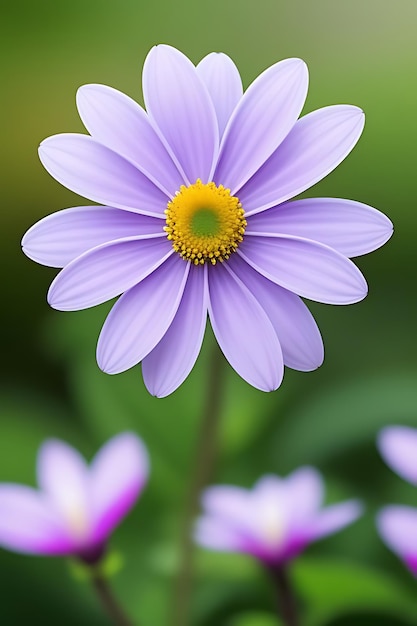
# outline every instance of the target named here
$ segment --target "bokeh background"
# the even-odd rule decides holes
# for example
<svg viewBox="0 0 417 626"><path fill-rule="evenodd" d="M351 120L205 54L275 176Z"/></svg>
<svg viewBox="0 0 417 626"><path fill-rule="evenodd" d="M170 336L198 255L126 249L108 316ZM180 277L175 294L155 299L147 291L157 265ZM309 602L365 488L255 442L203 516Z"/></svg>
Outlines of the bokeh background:
<svg viewBox="0 0 417 626"><path fill-rule="evenodd" d="M58 209L85 203L50 178L36 158L40 140L57 132L84 132L75 107L75 90L84 83L99 82L118 88L141 102L140 70L149 48L159 41L177 46L196 63L210 51L225 51L236 61L246 87L263 69L282 58L298 55L310 65L311 86L304 113L328 104L345 103L360 105L368 115L364 135L352 154L330 176L303 195L332 196L361 200L386 212L395 224L395 237L382 249L357 261L371 285L368 299L348 308L311 304L325 341L326 361L318 371L306 374L287 370L282 388L270 395L251 389L227 367L218 460L213 481L250 485L264 472L287 473L301 465L313 464L326 476L328 502L358 496L366 502L366 516L340 534L311 547L294 565L293 574L303 611L303 626L398 625L417 623L416 582L382 543L374 531L374 512L386 502L417 504L417 492L388 470L377 453L374 440L382 425L396 423L417 425L416 284L416 240L417 50L416 43L417 3L413 0L325 0L284 2L280 0L143 1L67 0L60 2L23 0L3 3L0 64L2 69L1 243L2 298L1 315L0 480L34 484L37 446L48 436L62 437L90 457L109 436L129 428L142 436L150 451L153 468L149 484L136 508L112 538L112 547L126 560L123 569L113 579L115 591L142 626L167 624L172 583L178 560L178 533L186 489L192 475L193 450L207 379L207 344L191 377L172 397L159 401L146 394L138 367L112 378L100 372L95 364L95 343L109 305L78 313L60 313L49 309L44 296L55 271L30 262L20 251L20 237L33 222ZM87 626L108 624L88 586L75 578L64 560L22 556L0 551L0 623L9 624L33 623ZM191 600L194 626L273 626L275 593L263 573L248 558L197 551L197 583Z"/></svg>

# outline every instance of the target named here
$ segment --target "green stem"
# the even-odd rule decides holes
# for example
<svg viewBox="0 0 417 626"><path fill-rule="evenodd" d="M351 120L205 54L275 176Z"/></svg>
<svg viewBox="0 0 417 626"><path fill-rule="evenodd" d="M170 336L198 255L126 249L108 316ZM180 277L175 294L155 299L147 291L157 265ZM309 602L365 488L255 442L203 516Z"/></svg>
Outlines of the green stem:
<svg viewBox="0 0 417 626"><path fill-rule="evenodd" d="M112 621L115 626L134 626L133 622L128 618L123 609L118 602L112 592L105 577L97 571L93 571L91 578L92 584L98 598L104 610Z"/></svg>
<svg viewBox="0 0 417 626"><path fill-rule="evenodd" d="M286 626L299 626L296 598L294 592L288 573L287 569L285 565L281 565L274 568L270 568L269 571L276 587L277 593L277 606L278 614L282 619Z"/></svg>
<svg viewBox="0 0 417 626"><path fill-rule="evenodd" d="M225 361L216 343L211 347L212 351L209 367L209 381L206 401L204 405L200 428L195 447L195 455L191 473L191 481L186 502L180 540L180 562L174 587L173 609L170 618L171 626L188 626L189 620L190 601L192 593L194 573L194 555L192 535L192 529L194 521L199 509L199 502L201 491L211 480L217 451L217 431L221 411L222 389L222 365Z"/></svg>

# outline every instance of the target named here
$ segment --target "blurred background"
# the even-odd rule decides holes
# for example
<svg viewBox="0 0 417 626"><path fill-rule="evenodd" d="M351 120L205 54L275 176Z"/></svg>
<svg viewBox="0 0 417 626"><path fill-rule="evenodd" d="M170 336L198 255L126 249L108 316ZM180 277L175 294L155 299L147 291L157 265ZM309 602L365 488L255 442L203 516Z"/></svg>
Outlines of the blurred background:
<svg viewBox="0 0 417 626"><path fill-rule="evenodd" d="M218 461L213 481L250 486L263 472L285 474L304 464L314 464L326 478L328 502L358 496L366 502L366 516L343 532L312 547L294 564L293 575L303 609L303 626L398 625L417 623L416 582L381 542L374 529L374 513L386 502L417 505L417 492L386 468L375 448L376 434L383 425L397 423L417 426L417 395L415 243L417 232L415 177L417 134L416 34L417 10L416 0L325 0L289 2L279 0L141 1L72 0L60 2L23 0L3 3L0 65L3 85L1 101L2 259L0 434L0 480L34 484L37 446L48 436L64 438L90 458L108 437L127 428L136 431L147 444L152 460L151 480L138 505L112 538L111 546L125 558L125 566L112 580L116 593L141 626L158 626L166 623L172 582L178 559L177 540L206 379L208 337L195 370L177 392L163 401L150 397L143 386L139 367L113 378L100 372L95 362L95 344L110 304L74 314L50 310L44 296L56 271L31 262L20 252L20 237L36 220L58 209L86 203L62 187L44 171L37 157L37 144L47 136L61 132L84 132L75 107L75 90L84 83L99 82L118 88L141 102L141 66L150 47L161 42L177 46L196 63L210 51L225 51L239 66L245 87L265 68L284 57L299 56L309 64L311 86L304 113L329 104L346 103L360 105L368 115L364 135L352 154L330 176L303 195L352 198L379 208L395 222L395 237L379 251L356 261L370 284L368 299L354 306L338 307L310 304L325 341L326 361L318 371L306 374L287 370L282 388L270 395L251 388L227 367ZM0 550L1 624L37 623L87 626L108 624L88 586L74 579L65 561L16 555ZM275 592L250 558L197 551L197 584L191 601L194 626L273 626Z"/></svg>

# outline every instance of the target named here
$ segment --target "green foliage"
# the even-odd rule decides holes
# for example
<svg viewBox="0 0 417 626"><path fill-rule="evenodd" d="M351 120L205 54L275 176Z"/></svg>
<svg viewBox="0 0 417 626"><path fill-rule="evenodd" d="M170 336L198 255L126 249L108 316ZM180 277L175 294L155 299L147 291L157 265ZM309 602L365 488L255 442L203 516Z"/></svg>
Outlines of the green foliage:
<svg viewBox="0 0 417 626"><path fill-rule="evenodd" d="M343 560L329 559L303 559L294 566L294 581L305 607L305 617L302 623L306 626L320 626L327 623L332 619L347 613L362 610L380 612L410 619L410 624L415 614L415 594L403 588L390 574L356 563Z"/></svg>
<svg viewBox="0 0 417 626"><path fill-rule="evenodd" d="M227 624L227 626L282 626L282 621L277 619L276 615L270 613L260 612L245 612L236 616L230 620Z"/></svg>

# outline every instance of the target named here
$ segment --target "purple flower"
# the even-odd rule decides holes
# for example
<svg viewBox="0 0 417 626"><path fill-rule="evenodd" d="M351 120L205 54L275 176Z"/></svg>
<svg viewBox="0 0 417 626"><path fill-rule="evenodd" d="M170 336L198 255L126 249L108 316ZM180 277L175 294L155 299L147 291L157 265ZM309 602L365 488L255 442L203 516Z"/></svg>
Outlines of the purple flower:
<svg viewBox="0 0 417 626"><path fill-rule="evenodd" d="M388 426L381 430L378 437L377 445L382 457L389 467L403 478L414 485L417 485L417 429L405 426Z"/></svg>
<svg viewBox="0 0 417 626"><path fill-rule="evenodd" d="M88 308L120 295L101 331L97 349L98 365L109 374L119 373L142 361L143 378L150 393L162 397L171 393L188 377L200 350L208 314L219 345L233 368L250 384L264 391L275 390L281 383L284 365L304 372L317 368L323 361L323 344L317 325L299 296L324 303L349 304L365 298L367 287L363 276L349 259L380 247L391 235L392 223L377 210L355 201L327 198L287 201L322 179L346 157L358 140L364 125L364 113L355 106L339 105L322 108L298 119L306 98L308 79L306 64L298 58L281 61L264 71L243 94L241 79L234 63L224 54L209 54L195 67L181 52L165 44L152 48L143 68L143 90L146 112L126 95L106 86L94 84L82 87L77 94L78 111L90 135L62 134L45 139L39 150L41 161L50 174L69 189L105 206L86 206L67 209L39 221L23 238L23 251L38 263L63 268L51 285L47 298L51 306L62 311Z"/></svg>
<svg viewBox="0 0 417 626"><path fill-rule="evenodd" d="M269 475L262 478L257 482L252 490L231 486L217 486L206 489L202 496L203 515L198 519L195 534L196 542L207 548L220 551L243 552L251 555L270 567L279 566L294 558L310 543L335 532L356 520L361 513L362 507L358 501L352 500L322 508L323 492L323 481L319 473L313 468L304 467L297 470L285 478Z"/></svg>
<svg viewBox="0 0 417 626"><path fill-rule="evenodd" d="M148 454L140 439L132 433L122 433L105 444L93 459L90 468L76 450L60 440L50 439L42 445L38 454L37 471L39 491L24 485L0 483L0 545L11 550L24 553L47 555L73 555L90 562L98 560L102 554L109 536L135 503L147 479L148 473Z"/></svg>
<svg viewBox="0 0 417 626"><path fill-rule="evenodd" d="M417 578L417 509L409 506L391 505L383 508L377 516L376 522L379 533L385 543L405 564ZM405 426L388 426L381 430L378 437L377 445L384 460L390 468L412 484L417 486L417 429Z"/></svg>
<svg viewBox="0 0 417 626"><path fill-rule="evenodd" d="M377 525L378 531L385 544L400 558L409 569L413 575L417 577L417 509L409 506L391 505L383 508L377 516Z"/></svg>

